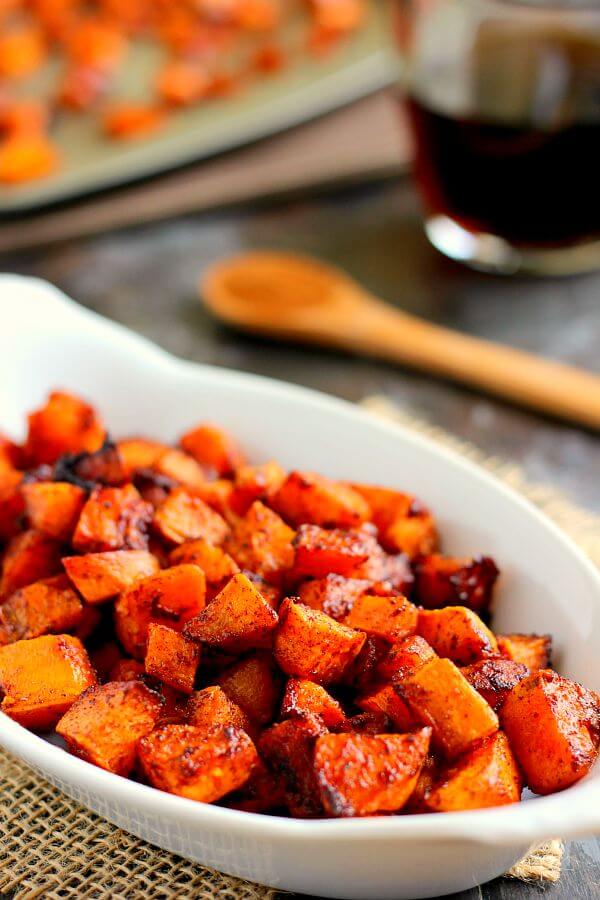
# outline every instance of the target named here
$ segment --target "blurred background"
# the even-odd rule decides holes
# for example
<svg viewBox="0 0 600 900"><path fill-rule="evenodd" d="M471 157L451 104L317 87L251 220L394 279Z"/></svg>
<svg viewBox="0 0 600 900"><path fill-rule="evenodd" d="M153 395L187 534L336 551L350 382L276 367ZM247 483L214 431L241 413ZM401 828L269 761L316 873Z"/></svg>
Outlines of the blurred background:
<svg viewBox="0 0 600 900"><path fill-rule="evenodd" d="M0 265L3 269L46 278L82 304L139 332L181 357L289 380L358 402L375 395L394 405L405 421L434 424L460 440L469 453L505 459L530 481L548 485L579 505L581 517L600 509L600 456L595 429L523 408L443 379L432 370L416 371L366 356L242 334L219 321L200 303L198 281L215 259L264 248L302 253L338 266L392 308L458 332L523 350L600 375L600 4L591 0L112 0L0 0ZM560 882L545 891L554 900L596 896L600 856L597 841L571 844ZM537 897L538 886L496 881L472 897ZM590 383L583 399L599 406L599 387Z"/></svg>
<svg viewBox="0 0 600 900"><path fill-rule="evenodd" d="M79 301L138 330L181 356L297 381L357 401L371 394L384 395L413 417L432 421L494 455L520 462L531 479L555 484L588 506L600 508L600 462L592 430L562 423L430 376L368 359L242 335L218 323L198 302L197 283L209 262L242 250L271 248L305 253L340 266L371 292L403 310L435 323L597 372L600 364L599 263L600 10L594 2L514 0L189 0L0 0L0 253L3 269L40 275L58 284Z"/></svg>

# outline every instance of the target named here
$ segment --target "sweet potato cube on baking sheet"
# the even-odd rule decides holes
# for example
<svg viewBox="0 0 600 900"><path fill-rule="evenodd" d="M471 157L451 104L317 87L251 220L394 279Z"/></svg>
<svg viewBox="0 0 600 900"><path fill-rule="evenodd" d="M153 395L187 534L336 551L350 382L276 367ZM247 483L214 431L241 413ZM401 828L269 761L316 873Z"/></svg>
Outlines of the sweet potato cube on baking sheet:
<svg viewBox="0 0 600 900"><path fill-rule="evenodd" d="M4 697L0 709L23 726L36 731L49 731L84 690L96 682L96 676L84 647L76 637L64 635L45 635L29 640L18 641L0 648L0 692Z"/></svg>
<svg viewBox="0 0 600 900"><path fill-rule="evenodd" d="M69 632L79 625L83 616L83 607L81 601L63 574L52 578L36 582L14 592L0 607L0 644L38 637L45 634Z"/></svg>
<svg viewBox="0 0 600 900"><path fill-rule="evenodd" d="M202 424L184 434L180 441L182 448L196 460L199 464L207 469L212 470L219 476L224 476L232 474L234 470L246 463L243 454L234 439L224 430L209 423Z"/></svg>
<svg viewBox="0 0 600 900"><path fill-rule="evenodd" d="M597 757L600 738L600 702L598 695L550 670L541 670L520 681L509 694L501 710L501 723L531 790L539 794L547 794L567 788L582 778L589 770Z"/></svg>
<svg viewBox="0 0 600 900"><path fill-rule="evenodd" d="M529 670L523 664L514 662L510 660L498 658L499 659L485 659L460 669L469 682L496 712L501 707L514 686L529 675Z"/></svg>
<svg viewBox="0 0 600 900"><path fill-rule="evenodd" d="M64 557L62 561L70 580L88 603L100 603L109 599L132 585L137 581L158 572L159 564L155 556L144 550L118 550L99 553L92 553L81 556Z"/></svg>
<svg viewBox="0 0 600 900"><path fill-rule="evenodd" d="M223 671L218 677L217 682L229 699L238 705L257 723L264 724L272 720L279 698L279 684L275 674L274 666L270 655L263 652L258 652L247 656Z"/></svg>
<svg viewBox="0 0 600 900"><path fill-rule="evenodd" d="M323 811L314 766L314 748L316 739L327 730L320 719L314 715L289 719L274 725L263 733L258 743L260 753L270 769L283 782L285 803L291 815L300 818L309 818L323 815Z"/></svg>
<svg viewBox="0 0 600 900"><path fill-rule="evenodd" d="M250 507L244 517L236 522L225 543L225 548L242 569L250 569L270 581L279 584L283 572L294 564L295 552L292 542L296 534L283 520L279 515L259 501L255 501Z"/></svg>
<svg viewBox="0 0 600 900"><path fill-rule="evenodd" d="M230 725L241 728L251 735L254 728L248 715L232 700L225 693L220 686L209 686L191 694L187 703L186 712L186 720L188 724L211 731Z"/></svg>
<svg viewBox="0 0 600 900"><path fill-rule="evenodd" d="M242 652L249 649L271 646L273 632L279 622L277 614L252 583L242 572L233 576L217 596L195 617L187 623L184 630L187 637L231 652Z"/></svg>
<svg viewBox="0 0 600 900"><path fill-rule="evenodd" d="M316 579L303 582L298 589L299 600L304 604L314 609L319 610L337 620L342 620L350 611L356 599L368 590L372 583L368 579L348 578L332 573L322 578Z"/></svg>
<svg viewBox="0 0 600 900"><path fill-rule="evenodd" d="M5 550L2 565L2 575L0 585L0 595L7 596L19 588L59 573L62 569L61 562L61 545L55 539L34 530L28 530L14 537L8 544Z"/></svg>
<svg viewBox="0 0 600 900"><path fill-rule="evenodd" d="M499 727L497 716L486 702L469 683L452 661L448 659L435 658L404 678L394 678L394 688L420 721L433 727L433 737L435 744L443 750L446 756L453 758L467 751L478 741L494 733Z"/></svg>
<svg viewBox="0 0 600 900"><path fill-rule="evenodd" d="M83 508L75 529L72 540L73 547L83 553L90 553L128 549L146 549L148 542L147 530L152 517L152 506L142 499L135 487L131 483L121 487L101 487L93 491Z"/></svg>
<svg viewBox="0 0 600 900"><path fill-rule="evenodd" d="M106 770L124 776L130 773L135 763L137 741L151 732L158 720L163 705L159 695L139 681L112 681L108 684L91 686L78 698L57 724L56 730L65 740L71 752L77 756Z"/></svg>
<svg viewBox="0 0 600 900"><path fill-rule="evenodd" d="M236 470L234 482L234 488L231 499L231 507L237 515L244 515L255 500L268 501L278 489L285 479L286 474L279 464L273 460L258 466L243 465Z"/></svg>
<svg viewBox="0 0 600 900"><path fill-rule="evenodd" d="M258 755L250 737L242 730L233 726L227 726L216 732L208 733L203 729L190 725L175 724L162 726L139 741L138 754L143 771L152 785L162 790L190 799L209 803L220 799L232 791L240 788L250 777L258 761Z"/></svg>
<svg viewBox="0 0 600 900"><path fill-rule="evenodd" d="M115 604L114 611L116 632L125 650L135 658L141 660L145 657L148 628L151 622L162 624L179 631L187 621L204 609L206 589L204 573L196 565L182 564L146 577L121 593Z"/></svg>
<svg viewBox="0 0 600 900"><path fill-rule="evenodd" d="M145 663L146 673L157 678L166 684L184 693L188 694L192 692L200 657L200 647L180 633L164 625L150 622L149 627Z"/></svg>
<svg viewBox="0 0 600 900"><path fill-rule="evenodd" d="M97 450L104 441L105 431L93 408L80 399L62 391L55 391L50 394L45 406L28 416L28 432L25 448L26 455L32 464L53 464L63 454Z"/></svg>
<svg viewBox="0 0 600 900"><path fill-rule="evenodd" d="M22 490L25 506L25 512L30 527L38 531L65 542L71 537L78 520L86 498L86 493L82 488L76 485L64 482L38 482L23 484Z"/></svg>
<svg viewBox="0 0 600 900"><path fill-rule="evenodd" d="M351 610L342 622L346 625L365 632L370 635L384 639L392 643L412 634L416 631L419 614L417 608L405 598L400 596L379 596L368 594L362 594L354 603Z"/></svg>
<svg viewBox="0 0 600 900"><path fill-rule="evenodd" d="M519 802L522 789L522 781L519 769L505 734L500 731L486 739L452 763L442 769L427 792L424 802L427 809L436 812L456 811L499 806Z"/></svg>
<svg viewBox="0 0 600 900"><path fill-rule="evenodd" d="M295 550L294 575L297 579L303 579L308 577L321 578L330 573L347 575L359 564L368 559L369 555L376 552L377 544L373 535L362 530L343 531L338 529L327 530L313 525L301 525L293 542Z"/></svg>
<svg viewBox="0 0 600 900"><path fill-rule="evenodd" d="M438 655L451 659L459 665L467 665L481 659L498 655L498 648L495 636L474 612L464 607L446 607L440 610L420 610L417 631L431 646Z"/></svg>
<svg viewBox="0 0 600 900"><path fill-rule="evenodd" d="M202 539L198 539L183 544L177 547L170 553L169 560L171 565L186 563L198 565L205 573L207 585L213 592L218 592L232 576L239 572L239 567L234 559L220 547L215 546Z"/></svg>
<svg viewBox="0 0 600 900"><path fill-rule="evenodd" d="M427 662L435 657L435 652L423 637L415 634L406 637L392 645L377 665L377 675L383 681L391 680L394 676L403 677L415 671Z"/></svg>
<svg viewBox="0 0 600 900"><path fill-rule="evenodd" d="M342 625L324 614L286 598L282 603L279 613L279 622L274 641L274 655L279 666L286 674L318 682L325 683L340 681L348 667L361 650L366 638L365 634Z"/></svg>
<svg viewBox="0 0 600 900"><path fill-rule="evenodd" d="M321 686L311 681L295 678L290 678L286 685L281 707L281 718L313 715L318 717L327 728L334 729L341 727L345 723L346 717L341 704Z"/></svg>
<svg viewBox="0 0 600 900"><path fill-rule="evenodd" d="M395 729L402 732L409 731L420 723L409 706L396 692L391 684L383 684L358 696L355 701L358 707L367 712L381 712L393 723Z"/></svg>
<svg viewBox="0 0 600 900"><path fill-rule="evenodd" d="M550 635L525 634L511 634L507 635L497 635L497 641L500 655L513 661L525 665L532 672L551 667L552 657L552 639Z"/></svg>
<svg viewBox="0 0 600 900"><path fill-rule="evenodd" d="M417 558L414 566L415 576L415 601L427 609L436 609L448 606L465 606L477 612L488 611L492 599L494 586L499 575L499 571L494 561L489 557L482 556L471 559L448 557L437 554Z"/></svg>
<svg viewBox="0 0 600 900"><path fill-rule="evenodd" d="M203 539L212 544L222 544L229 531L229 527L223 518L199 497L191 494L183 488L174 489L154 513L153 526L158 534L165 540L173 544L182 544L188 541L199 539Z"/></svg>
<svg viewBox="0 0 600 900"><path fill-rule="evenodd" d="M396 812L402 808L414 790L420 771L428 752L431 733L431 728L423 728L419 731L402 735L384 734L376 735L342 734L329 734L318 737L315 747L315 769L323 806L330 815L339 817L372 815L381 812Z"/></svg>
<svg viewBox="0 0 600 900"><path fill-rule="evenodd" d="M313 524L329 528L353 528L369 520L370 511L367 502L351 487L314 473L294 471L289 475L271 499L271 505L287 522L296 527L303 524Z"/></svg>

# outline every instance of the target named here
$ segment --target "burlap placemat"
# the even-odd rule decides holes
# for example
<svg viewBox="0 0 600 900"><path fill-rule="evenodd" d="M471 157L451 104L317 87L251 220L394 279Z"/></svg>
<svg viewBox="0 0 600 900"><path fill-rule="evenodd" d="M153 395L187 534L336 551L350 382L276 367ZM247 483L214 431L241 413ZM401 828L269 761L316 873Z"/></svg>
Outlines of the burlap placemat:
<svg viewBox="0 0 600 900"><path fill-rule="evenodd" d="M81 900L173 900L180 898L235 900L273 900L279 892L217 873L161 850L118 829L61 794L24 765L0 750L0 895L20 900L77 898ZM600 564L600 519L570 502L551 488L530 485L518 468L495 458L487 458L476 448L461 442L441 430L401 412L381 398L369 398L364 404L375 413L408 424L481 464L515 487L542 509ZM534 848L506 876L528 881L553 882L559 879L563 847L561 841L553 840Z"/></svg>

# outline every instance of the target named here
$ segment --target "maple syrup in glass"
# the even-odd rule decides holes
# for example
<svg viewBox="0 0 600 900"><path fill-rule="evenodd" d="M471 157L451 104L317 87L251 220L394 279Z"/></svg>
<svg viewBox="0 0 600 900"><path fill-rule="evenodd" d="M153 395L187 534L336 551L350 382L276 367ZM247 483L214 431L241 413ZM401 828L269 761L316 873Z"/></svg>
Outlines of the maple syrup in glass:
<svg viewBox="0 0 600 900"><path fill-rule="evenodd" d="M432 243L447 255L484 269L508 272L520 270L556 274L600 267L600 2L512 2L504 0L417 0L398 4L397 33L406 63L406 106L415 144L414 174L426 209L426 231Z"/></svg>

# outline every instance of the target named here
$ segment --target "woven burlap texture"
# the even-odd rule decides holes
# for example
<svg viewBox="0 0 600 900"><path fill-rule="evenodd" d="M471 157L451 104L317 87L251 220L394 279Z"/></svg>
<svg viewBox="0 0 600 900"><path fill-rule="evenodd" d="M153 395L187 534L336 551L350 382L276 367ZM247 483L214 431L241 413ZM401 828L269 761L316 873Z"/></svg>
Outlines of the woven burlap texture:
<svg viewBox="0 0 600 900"><path fill-rule="evenodd" d="M158 849L116 828L64 796L25 766L0 750L0 892L17 900L76 898L82 900L170 900L193 897L197 900L272 900L278 892L217 873ZM481 464L515 487L540 507L600 564L600 522L597 517L575 506L552 489L528 484L519 469L496 459L487 459L473 446L462 443L441 430L399 411L381 398L369 398L364 404L374 413L409 425ZM541 882L555 882L560 874L562 843L556 839L532 849L529 855L508 873L510 877Z"/></svg>

